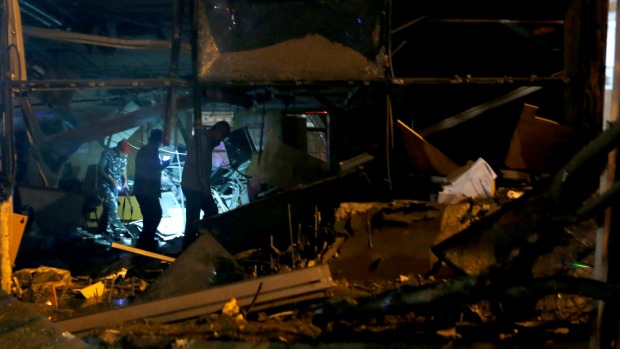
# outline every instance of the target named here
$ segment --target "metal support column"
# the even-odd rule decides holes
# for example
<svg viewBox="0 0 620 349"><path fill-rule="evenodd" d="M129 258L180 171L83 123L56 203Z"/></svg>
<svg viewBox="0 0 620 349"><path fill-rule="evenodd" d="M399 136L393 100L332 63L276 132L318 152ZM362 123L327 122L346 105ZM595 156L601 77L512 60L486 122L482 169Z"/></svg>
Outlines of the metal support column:
<svg viewBox="0 0 620 349"><path fill-rule="evenodd" d="M0 52L2 57L0 82L2 98L2 126L0 142L1 161L0 170L0 274L0 289L8 293L10 289L12 276L12 267L10 259L10 248L9 244L10 238L12 209L12 194L15 178L15 170L13 116L12 110L13 106L12 99L13 92L10 85L11 80L26 79L25 59L23 54L24 49L18 0L4 0L2 4L2 26L0 30L2 34Z"/></svg>

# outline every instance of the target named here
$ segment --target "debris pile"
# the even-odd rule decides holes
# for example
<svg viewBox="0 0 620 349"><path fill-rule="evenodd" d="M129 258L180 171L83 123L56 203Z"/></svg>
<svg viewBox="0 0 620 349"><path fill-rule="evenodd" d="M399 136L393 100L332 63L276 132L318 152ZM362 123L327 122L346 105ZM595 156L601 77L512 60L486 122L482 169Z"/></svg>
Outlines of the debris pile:
<svg viewBox="0 0 620 349"><path fill-rule="evenodd" d="M478 274L463 274L457 263L439 253L430 252L501 212L501 208L514 200L507 193L516 189L499 188L494 198L471 199L453 205L401 199L385 203L343 202L334 212L334 222L330 229L324 227L320 246L311 246L312 239L300 239L284 253L274 248L267 252L256 249L223 258L237 265L237 281L194 283L177 277L198 260L194 256L172 268L196 251L181 255L172 264L156 260L140 265L135 257L123 251L120 257L129 261L116 263L117 271L96 279L70 276L70 271L52 268L24 269L16 272L16 296L24 302L39 304L37 308L58 326L89 343L137 348L156 346L182 347L194 343L218 341L304 343L365 342L439 343L501 340L518 342L526 338L587 341L593 298L563 292L579 286L560 279L498 281L481 268ZM590 278L593 224L589 222L566 229L562 245L536 268L539 276L574 276ZM230 269L220 264L225 251L206 230L195 245L207 255L215 256L187 273L190 278L205 274L205 267L215 273ZM150 268L151 279L139 279ZM557 265L541 272L551 262Z"/></svg>
<svg viewBox="0 0 620 349"><path fill-rule="evenodd" d="M480 160L482 171L468 171L474 164L459 169L457 179L470 176L460 184L477 183L464 197L455 192L458 186L451 186L447 202L397 199L386 201L356 201L350 193L368 192L357 179L364 178L364 168L277 194L202 221L201 235L188 249L166 261L151 255L137 255L130 249L117 249L115 262L100 269L95 277L72 276L69 271L47 267L17 270L14 296L27 303L44 304L55 312L50 326L71 333L89 343L136 348L192 346L213 340L294 343L390 343L455 345L479 342L532 346L566 342L588 342L597 301L603 301L612 309L617 309L620 298L615 286L593 279L594 245L597 227L595 215L613 200L615 191L594 194L573 186L590 160L614 142L620 129L618 124L570 160L555 176L533 183L519 179L520 185L497 185L495 174ZM76 311L74 298L85 299L80 306L85 311ZM113 246L99 246L109 251Z"/></svg>

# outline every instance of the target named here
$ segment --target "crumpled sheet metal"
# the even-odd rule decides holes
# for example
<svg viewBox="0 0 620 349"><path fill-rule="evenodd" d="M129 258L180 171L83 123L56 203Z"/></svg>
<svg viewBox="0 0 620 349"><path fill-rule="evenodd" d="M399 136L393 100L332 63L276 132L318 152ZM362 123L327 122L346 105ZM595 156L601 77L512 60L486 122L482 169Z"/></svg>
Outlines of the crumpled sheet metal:
<svg viewBox="0 0 620 349"><path fill-rule="evenodd" d="M229 23L227 28L217 15L206 13L217 11L201 1L196 12L198 27L197 49L198 81L203 82L307 81L383 81L385 77L384 51L378 40L377 30L367 27L375 22L378 15L366 25L361 25L357 33L351 30L352 42L344 43L338 37L330 38L312 28L300 28L301 24L296 22L308 21L309 13L305 8L290 8L280 4L277 15L266 13L265 9L259 10L251 9L255 12L246 15L245 21L255 23L247 24ZM271 15L269 22L276 21L281 25L265 25L266 18L259 17ZM347 18L335 18L332 20L345 22ZM246 26L255 26L253 31L247 30ZM325 12L311 9L320 13ZM278 17L289 17L284 19Z"/></svg>

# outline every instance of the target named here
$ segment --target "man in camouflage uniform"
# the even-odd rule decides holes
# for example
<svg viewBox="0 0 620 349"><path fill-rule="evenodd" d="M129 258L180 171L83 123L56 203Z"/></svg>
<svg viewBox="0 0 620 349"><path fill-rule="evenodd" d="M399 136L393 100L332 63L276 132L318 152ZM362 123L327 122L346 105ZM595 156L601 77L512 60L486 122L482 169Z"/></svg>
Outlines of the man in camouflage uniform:
<svg viewBox="0 0 620 349"><path fill-rule="evenodd" d="M122 224L118 214L118 193L123 189L128 190L126 167L128 162L128 155L130 151L130 146L124 139L114 148L108 148L103 151L98 165L99 172L98 189L98 193L103 204L103 211L98 223L98 227L99 233L107 232L116 240L120 239L121 235L127 232L127 228Z"/></svg>

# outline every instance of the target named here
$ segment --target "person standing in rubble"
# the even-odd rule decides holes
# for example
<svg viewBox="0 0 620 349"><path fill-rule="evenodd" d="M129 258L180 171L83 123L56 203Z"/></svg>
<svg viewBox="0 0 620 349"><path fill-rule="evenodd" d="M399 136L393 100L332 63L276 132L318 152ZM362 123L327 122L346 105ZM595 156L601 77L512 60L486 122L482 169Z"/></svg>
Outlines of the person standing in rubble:
<svg viewBox="0 0 620 349"><path fill-rule="evenodd" d="M170 159L162 161L159 154L159 148L163 141L163 132L159 129L153 129L149 135L148 143L140 148L136 156L135 163L135 174L133 192L138 202L143 218L143 227L136 244L137 249L138 248L155 252L158 248L156 237L157 229L161 221L163 213L160 201L161 193L161 180L162 172L170 163Z"/></svg>
<svg viewBox="0 0 620 349"><path fill-rule="evenodd" d="M219 213L218 208L211 193L212 154L214 148L218 146L230 133L230 125L225 121L219 121L208 129L200 128L196 130L188 145L181 185L186 201L185 229L183 243L183 249L185 249L198 237L199 229L200 213L203 212L205 218Z"/></svg>
<svg viewBox="0 0 620 349"><path fill-rule="evenodd" d="M130 150L130 144L125 140L121 140L116 147L105 149L102 153L98 165L99 174L98 179L98 193L103 205L103 211L98 223L98 232L102 234L105 232L111 235L113 239L119 240L122 234L127 233L127 228L122 224L118 214L118 195L121 190L128 190L127 175L126 169Z"/></svg>
<svg viewBox="0 0 620 349"><path fill-rule="evenodd" d="M127 181L127 157L131 148L126 140L122 139L114 148L107 148L101 153L101 157L97 166L99 174L97 182L97 190L100 198L103 204L103 211L98 223L98 231L100 234L107 233L111 235L114 240L120 240L121 234L125 234L127 230L118 216L118 193L123 189L128 190Z"/></svg>

